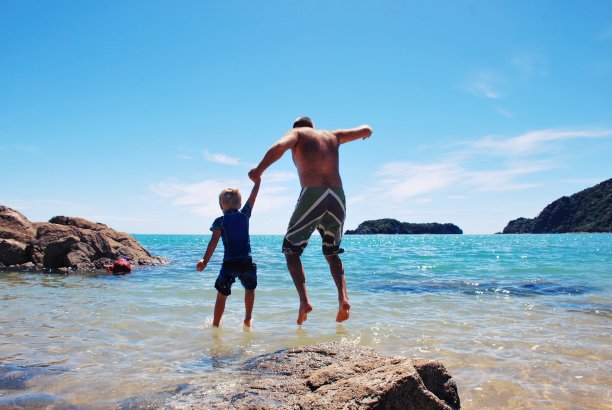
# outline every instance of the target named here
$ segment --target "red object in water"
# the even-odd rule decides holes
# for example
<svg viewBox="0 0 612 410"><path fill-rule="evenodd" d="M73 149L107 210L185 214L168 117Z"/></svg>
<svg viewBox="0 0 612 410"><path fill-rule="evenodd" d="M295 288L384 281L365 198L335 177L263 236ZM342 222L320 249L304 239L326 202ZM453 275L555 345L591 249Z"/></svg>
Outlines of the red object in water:
<svg viewBox="0 0 612 410"><path fill-rule="evenodd" d="M123 258L119 258L113 264L111 269L113 273L130 273L131 271L131 266L129 262L125 259Z"/></svg>

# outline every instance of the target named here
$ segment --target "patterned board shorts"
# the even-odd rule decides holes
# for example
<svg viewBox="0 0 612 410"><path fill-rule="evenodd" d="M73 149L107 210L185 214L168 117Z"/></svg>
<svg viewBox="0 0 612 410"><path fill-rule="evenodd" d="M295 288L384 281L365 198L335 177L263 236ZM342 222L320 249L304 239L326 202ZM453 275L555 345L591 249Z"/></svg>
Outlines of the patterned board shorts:
<svg viewBox="0 0 612 410"><path fill-rule="evenodd" d="M322 246L324 255L329 256L344 252L339 246L341 242L346 209L344 193L342 187L307 187L303 188L292 216L289 223L288 229L283 241L283 253L301 255L315 229L320 233L323 241Z"/></svg>

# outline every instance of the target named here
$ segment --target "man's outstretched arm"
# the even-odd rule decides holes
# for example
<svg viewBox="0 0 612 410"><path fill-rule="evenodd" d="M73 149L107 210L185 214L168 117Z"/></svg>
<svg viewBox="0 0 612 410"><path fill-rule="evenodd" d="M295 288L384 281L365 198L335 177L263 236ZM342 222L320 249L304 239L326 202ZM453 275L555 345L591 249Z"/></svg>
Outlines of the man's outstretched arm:
<svg viewBox="0 0 612 410"><path fill-rule="evenodd" d="M279 140L270 147L259 164L249 172L249 177L255 182L259 179L265 170L271 165L282 157L285 152L295 146L298 140L298 134L296 130L290 130Z"/></svg>
<svg viewBox="0 0 612 410"><path fill-rule="evenodd" d="M358 127L350 129L346 129L336 130L332 132L338 139L340 144L353 141L357 139L365 139L370 137L372 133L372 128L368 125L363 125Z"/></svg>

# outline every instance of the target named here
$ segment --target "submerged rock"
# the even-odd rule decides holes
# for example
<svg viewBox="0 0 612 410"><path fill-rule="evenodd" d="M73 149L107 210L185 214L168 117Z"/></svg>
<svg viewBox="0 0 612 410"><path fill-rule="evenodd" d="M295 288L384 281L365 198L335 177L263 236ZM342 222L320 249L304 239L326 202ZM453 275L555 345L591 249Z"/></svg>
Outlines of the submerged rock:
<svg viewBox="0 0 612 410"><path fill-rule="evenodd" d="M114 230L103 224L91 222L82 218L57 216L45 223L33 223L16 210L0 205L0 267L7 267L30 270L35 269L74 270L81 271L103 269L105 265L112 264L119 256L126 259L133 265L158 265L169 263L165 258L151 255L135 238L128 234Z"/></svg>
<svg viewBox="0 0 612 410"><path fill-rule="evenodd" d="M455 382L442 363L423 359L410 359L402 357L383 357L370 348L347 343L335 342L285 350L255 359L246 364L245 371L234 378L232 384L237 391L221 392L215 388L195 386L182 391L165 403L172 408L179 408L187 405L195 408L270 409L386 409L452 410L460 408L460 401Z"/></svg>
<svg viewBox="0 0 612 410"><path fill-rule="evenodd" d="M68 403L54 396L42 393L34 393L16 397L9 396L7 397L0 397L0 409L19 410L27 409L30 410L78 410L79 408Z"/></svg>

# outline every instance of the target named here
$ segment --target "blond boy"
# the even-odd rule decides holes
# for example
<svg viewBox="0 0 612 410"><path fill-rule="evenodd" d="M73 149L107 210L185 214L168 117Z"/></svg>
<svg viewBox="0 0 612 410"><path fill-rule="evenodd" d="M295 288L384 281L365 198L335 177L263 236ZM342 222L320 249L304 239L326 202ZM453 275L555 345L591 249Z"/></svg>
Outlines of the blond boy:
<svg viewBox="0 0 612 410"><path fill-rule="evenodd" d="M203 258L197 262L196 270L200 271L204 270L213 254L220 238L221 238L224 246L224 256L221 269L214 286L218 290L214 311L213 327L219 327L227 298L231 293L231 287L237 277L245 289L245 311L244 326L250 327L257 283L257 266L252 262L249 232L249 219L260 187L260 179L255 179L251 193L244 207L240 209L242 204L240 190L233 188L224 189L219 196L219 202L223 215L215 220L211 227L212 235Z"/></svg>

